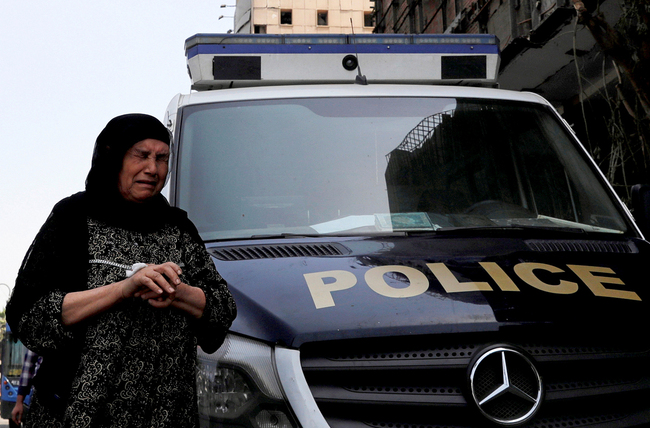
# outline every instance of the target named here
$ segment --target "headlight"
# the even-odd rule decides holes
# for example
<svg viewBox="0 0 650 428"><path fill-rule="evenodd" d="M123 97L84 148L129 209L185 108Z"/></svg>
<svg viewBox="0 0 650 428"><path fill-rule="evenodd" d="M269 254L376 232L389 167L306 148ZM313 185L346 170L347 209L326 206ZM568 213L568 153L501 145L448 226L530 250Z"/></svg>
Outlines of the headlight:
<svg viewBox="0 0 650 428"><path fill-rule="evenodd" d="M263 343L231 334L229 334L220 348L213 354L207 354L198 349L197 393L201 427L285 428L294 428L298 427L284 399L273 363L273 348Z"/></svg>

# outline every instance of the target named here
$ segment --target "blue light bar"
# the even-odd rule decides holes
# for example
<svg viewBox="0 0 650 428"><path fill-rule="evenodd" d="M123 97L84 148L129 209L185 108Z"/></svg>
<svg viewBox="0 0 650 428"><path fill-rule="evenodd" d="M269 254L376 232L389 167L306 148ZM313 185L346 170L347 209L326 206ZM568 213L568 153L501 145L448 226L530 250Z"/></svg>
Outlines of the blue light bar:
<svg viewBox="0 0 650 428"><path fill-rule="evenodd" d="M380 35L371 34L353 35L275 34L198 34L187 39L185 43L186 57L189 59L200 54L296 54L350 53L395 54L441 53L458 54L499 54L498 39L492 35L408 35L402 34Z"/></svg>
<svg viewBox="0 0 650 428"><path fill-rule="evenodd" d="M247 44L308 44L312 45L331 44L351 45L358 44L413 44L417 45L424 44L451 44L498 45L498 39L493 35L478 34L470 35L431 35L427 34L413 35L401 34L379 35L371 34L349 35L339 34L325 35L303 34L197 34L187 39L185 43L185 49L188 50L195 46L210 44L214 45Z"/></svg>

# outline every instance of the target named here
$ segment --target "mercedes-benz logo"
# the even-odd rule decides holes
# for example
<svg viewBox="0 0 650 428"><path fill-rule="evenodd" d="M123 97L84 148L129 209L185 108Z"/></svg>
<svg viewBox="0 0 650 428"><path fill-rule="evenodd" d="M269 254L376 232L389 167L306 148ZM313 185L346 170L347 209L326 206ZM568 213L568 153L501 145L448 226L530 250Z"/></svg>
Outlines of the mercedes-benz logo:
<svg viewBox="0 0 650 428"><path fill-rule="evenodd" d="M490 420L498 424L511 426L526 422L536 413L542 403L543 386L541 377L530 359L522 352L513 347L506 345L497 345L485 349L476 355L469 374L469 385L473 400L482 414Z"/></svg>

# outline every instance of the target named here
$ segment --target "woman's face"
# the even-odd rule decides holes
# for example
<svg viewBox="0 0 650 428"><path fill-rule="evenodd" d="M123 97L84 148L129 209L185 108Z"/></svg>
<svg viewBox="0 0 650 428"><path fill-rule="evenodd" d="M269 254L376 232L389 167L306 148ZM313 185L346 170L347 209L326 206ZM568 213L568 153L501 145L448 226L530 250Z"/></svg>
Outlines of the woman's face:
<svg viewBox="0 0 650 428"><path fill-rule="evenodd" d="M126 153L123 160L122 168L118 176L118 187L121 194L126 200L134 202L143 202L159 193L163 188L168 170L169 152L169 146L165 143L161 141L153 139L145 139L132 146Z"/></svg>

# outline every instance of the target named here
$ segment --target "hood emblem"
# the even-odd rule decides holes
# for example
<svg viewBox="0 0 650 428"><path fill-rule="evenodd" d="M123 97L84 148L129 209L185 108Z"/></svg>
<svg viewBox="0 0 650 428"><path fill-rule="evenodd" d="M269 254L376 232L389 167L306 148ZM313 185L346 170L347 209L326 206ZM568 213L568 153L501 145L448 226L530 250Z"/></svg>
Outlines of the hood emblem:
<svg viewBox="0 0 650 428"><path fill-rule="evenodd" d="M479 353L470 366L469 379L469 385L474 403L483 415L492 422L506 426L512 426L526 422L536 413L542 403L543 387L542 379L531 360L522 352L513 347L505 345L498 345L486 349Z"/></svg>

